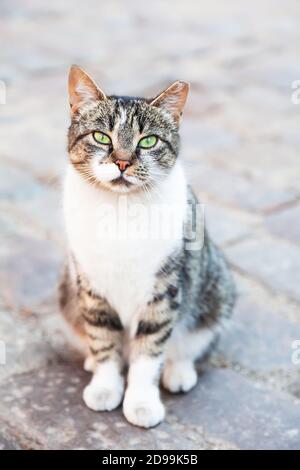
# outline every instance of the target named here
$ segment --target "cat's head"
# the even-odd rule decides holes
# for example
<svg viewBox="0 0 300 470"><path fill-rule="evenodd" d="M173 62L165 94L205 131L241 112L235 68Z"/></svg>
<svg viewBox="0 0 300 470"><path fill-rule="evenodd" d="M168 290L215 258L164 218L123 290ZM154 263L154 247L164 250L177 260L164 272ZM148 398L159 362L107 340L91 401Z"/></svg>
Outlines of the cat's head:
<svg viewBox="0 0 300 470"><path fill-rule="evenodd" d="M72 121L69 130L69 139L68 148L71 162L79 173L92 184L117 192L127 192L139 190L148 190L154 187L165 178L173 167L177 159L179 147L179 121L187 97L189 86L186 82L179 81L175 82L155 98L151 99L115 96L107 96L82 69L76 66L72 66L69 77L69 93Z"/></svg>

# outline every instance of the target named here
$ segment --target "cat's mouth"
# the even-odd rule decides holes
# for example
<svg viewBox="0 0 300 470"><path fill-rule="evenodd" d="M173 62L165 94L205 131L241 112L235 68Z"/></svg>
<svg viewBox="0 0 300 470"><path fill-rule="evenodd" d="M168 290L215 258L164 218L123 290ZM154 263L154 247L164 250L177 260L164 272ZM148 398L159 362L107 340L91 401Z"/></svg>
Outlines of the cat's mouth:
<svg viewBox="0 0 300 470"><path fill-rule="evenodd" d="M111 179L111 184L119 186L129 187L132 186L132 183L130 182L121 175L121 176L118 177L112 180Z"/></svg>

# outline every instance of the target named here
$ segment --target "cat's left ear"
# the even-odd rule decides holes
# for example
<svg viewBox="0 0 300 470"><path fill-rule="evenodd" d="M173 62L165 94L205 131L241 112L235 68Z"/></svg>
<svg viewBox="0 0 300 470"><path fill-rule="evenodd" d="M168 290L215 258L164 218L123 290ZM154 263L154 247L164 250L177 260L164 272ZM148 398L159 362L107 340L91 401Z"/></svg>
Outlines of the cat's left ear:
<svg viewBox="0 0 300 470"><path fill-rule="evenodd" d="M182 81L176 81L153 100L150 105L165 109L169 111L174 117L177 123L178 123L182 114L189 90L189 83Z"/></svg>
<svg viewBox="0 0 300 470"><path fill-rule="evenodd" d="M103 91L98 88L98 87L89 75L79 67L77 65L73 65L70 70L69 77L69 98L71 110L72 114L76 112L80 106L86 103L98 101L107 99Z"/></svg>

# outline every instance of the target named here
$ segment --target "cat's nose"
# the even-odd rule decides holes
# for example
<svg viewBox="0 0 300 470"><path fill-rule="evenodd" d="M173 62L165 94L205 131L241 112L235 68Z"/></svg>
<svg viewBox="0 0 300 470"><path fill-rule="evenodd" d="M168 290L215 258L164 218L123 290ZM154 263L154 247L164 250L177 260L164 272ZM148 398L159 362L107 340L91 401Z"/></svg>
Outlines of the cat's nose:
<svg viewBox="0 0 300 470"><path fill-rule="evenodd" d="M123 160L119 159L115 161L116 165L118 165L119 168L121 172L125 171L127 167L131 165L130 161L126 160Z"/></svg>

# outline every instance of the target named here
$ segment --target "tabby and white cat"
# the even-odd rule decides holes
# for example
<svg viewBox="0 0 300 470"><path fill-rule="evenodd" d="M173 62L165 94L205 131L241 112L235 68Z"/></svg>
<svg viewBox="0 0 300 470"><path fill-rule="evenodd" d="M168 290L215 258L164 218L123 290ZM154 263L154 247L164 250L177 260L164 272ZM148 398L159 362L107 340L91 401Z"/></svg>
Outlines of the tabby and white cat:
<svg viewBox="0 0 300 470"><path fill-rule="evenodd" d="M115 409L123 401L123 413L130 423L147 428L158 424L164 417L164 409L159 392L160 377L164 387L171 392L186 392L196 385L197 377L194 362L208 352L214 343L223 320L230 316L235 296L232 279L223 257L209 238L201 223L195 224L197 200L187 184L179 157L179 123L189 87L185 82L177 81L154 99L117 96L107 96L81 68L72 66L69 78L69 93L72 119L68 137L69 162L64 187L64 212L69 251L68 259L60 287L60 303L63 314L86 347L85 369L93 372L92 380L85 388L83 398L87 406L95 411ZM153 224L158 224L154 217L138 218L136 208L142 208L149 216L154 205L176 208L163 216L163 225L169 229L169 236L153 236ZM120 227L130 222L139 226L140 236L123 235L119 237ZM173 234L174 218L176 227L180 227L180 236ZM128 365L127 384L125 389L124 367Z"/></svg>

